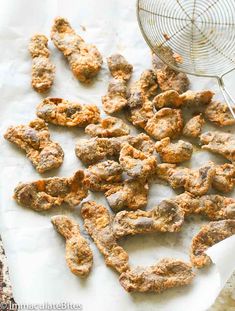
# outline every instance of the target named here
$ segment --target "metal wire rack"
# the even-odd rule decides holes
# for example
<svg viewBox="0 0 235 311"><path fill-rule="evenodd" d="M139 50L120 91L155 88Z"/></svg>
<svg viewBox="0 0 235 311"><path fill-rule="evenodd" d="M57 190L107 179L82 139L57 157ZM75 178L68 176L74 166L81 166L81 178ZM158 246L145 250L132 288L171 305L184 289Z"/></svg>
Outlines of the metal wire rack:
<svg viewBox="0 0 235 311"><path fill-rule="evenodd" d="M235 106L234 101L231 95L226 89L224 85L224 76L235 69L235 0L137 0L137 15L140 28L145 39L150 47L163 61L176 70L195 75L217 78L220 87L226 101L234 118L235 118ZM181 56L182 61L178 62L170 62L165 56L166 48L170 48L175 53Z"/></svg>

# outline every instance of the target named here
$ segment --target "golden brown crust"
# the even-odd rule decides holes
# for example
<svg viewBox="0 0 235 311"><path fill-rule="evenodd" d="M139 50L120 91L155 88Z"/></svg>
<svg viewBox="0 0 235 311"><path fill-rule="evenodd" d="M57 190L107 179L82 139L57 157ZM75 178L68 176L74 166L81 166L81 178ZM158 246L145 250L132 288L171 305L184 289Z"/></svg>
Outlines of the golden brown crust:
<svg viewBox="0 0 235 311"><path fill-rule="evenodd" d="M208 220L214 220L235 219L235 199L226 197L219 195L204 195L200 197L196 197L191 194L187 192L183 192L185 193L179 195L172 199L175 202L184 210L185 216L193 214L199 214L205 216Z"/></svg>
<svg viewBox="0 0 235 311"><path fill-rule="evenodd" d="M165 107L176 108L180 108L183 104L183 100L178 92L174 90L169 90L164 92L163 92L154 97L153 102L153 103L157 110Z"/></svg>
<svg viewBox="0 0 235 311"><path fill-rule="evenodd" d="M50 52L47 45L48 41L47 37L41 34L35 34L31 39L29 45L29 51L33 60L32 65L32 86L37 92L42 93L48 91L51 87L53 83L55 74L55 67L52 63L49 58Z"/></svg>
<svg viewBox="0 0 235 311"><path fill-rule="evenodd" d="M105 207L95 202L90 201L85 203L84 202L81 212L84 221L84 225L87 231L93 239L99 250L104 256L106 265L111 267L120 273L121 273L129 269L128 259L128 255L121 246L117 245L116 239L113 233L111 224L112 222L111 216L108 211Z"/></svg>
<svg viewBox="0 0 235 311"><path fill-rule="evenodd" d="M170 139L171 138L167 137L160 141L155 144L156 151L159 153L161 158L163 162L170 163L180 163L188 160L191 158L193 151L193 147L191 143L180 140L179 141L175 143L171 143Z"/></svg>
<svg viewBox="0 0 235 311"><path fill-rule="evenodd" d="M195 275L192 270L191 265L175 259L168 259L166 258L161 260L156 264L152 266L146 267L137 267L130 270L121 274L119 279L120 283L124 288L128 292L155 292L160 293L170 288L188 285L191 283Z"/></svg>
<svg viewBox="0 0 235 311"><path fill-rule="evenodd" d="M235 183L235 165L226 163L222 165L217 165L215 169L216 169L216 171L215 176L214 176L212 185L214 189L221 192L225 192L225 193L229 192L234 189Z"/></svg>
<svg viewBox="0 0 235 311"><path fill-rule="evenodd" d="M190 138L196 138L200 136L202 129L202 128L205 123L205 121L201 114L198 115L193 117L185 124L185 125L183 129L183 135Z"/></svg>
<svg viewBox="0 0 235 311"><path fill-rule="evenodd" d="M133 69L133 66L130 64L128 62L121 54L114 54L107 58L108 67L111 74L113 78L117 79L121 79L125 81L129 81L131 77Z"/></svg>
<svg viewBox="0 0 235 311"><path fill-rule="evenodd" d="M84 105L74 102L60 98L45 98L37 107L37 116L43 119L47 122L57 125L65 126L70 127L76 126L81 127L85 127L92 123L98 123L100 120L100 111L96 105Z"/></svg>
<svg viewBox="0 0 235 311"><path fill-rule="evenodd" d="M48 178L26 183L21 183L15 188L14 193L14 198L18 204L37 211L43 211L60 206L64 203L66 203L70 206L73 207L77 205L88 195L88 191L84 188L83 184L84 178L84 174L82 170L78 170L73 176L69 178L57 177Z"/></svg>
<svg viewBox="0 0 235 311"><path fill-rule="evenodd" d="M183 119L181 110L177 109L166 108L162 108L156 113L155 113L153 117L149 119L144 129L150 136L157 140L160 140L166 137L175 138L181 134L183 127Z"/></svg>
<svg viewBox="0 0 235 311"><path fill-rule="evenodd" d="M235 124L235 120L232 115L229 109L227 104L217 101L212 101L207 107L205 111L205 116L208 120L212 122L216 125L220 127L226 126L233 125Z"/></svg>
<svg viewBox="0 0 235 311"><path fill-rule="evenodd" d="M127 104L127 98L128 94L127 93L127 86L125 81L121 79L111 79L109 83L107 94L104 96L102 96L102 101L103 109L107 114L111 114L116 113L123 109Z"/></svg>
<svg viewBox="0 0 235 311"><path fill-rule="evenodd" d="M191 169L184 167L176 167L171 164L162 163L164 164L159 164L157 168L156 173L158 177L167 181L173 189L177 189L183 187L187 191L195 195L200 196L208 192L212 184L213 179L215 175L215 166L213 162L209 162L198 169Z"/></svg>
<svg viewBox="0 0 235 311"><path fill-rule="evenodd" d="M208 105L211 101L214 94L212 91L208 90L198 91L194 91L188 90L188 91L180 95L181 100L182 98L183 104L184 105L188 105L189 107L193 107L203 105Z"/></svg>
<svg viewBox="0 0 235 311"><path fill-rule="evenodd" d="M78 158L86 164L93 164L105 159L110 158L118 158L123 143L127 142L135 148L149 155L153 153L154 149L154 144L150 138L150 137L142 133L134 137L130 135L124 136L117 138L116 137L110 138L97 138L99 137L88 139L80 139L76 145L75 152Z"/></svg>
<svg viewBox="0 0 235 311"><path fill-rule="evenodd" d="M111 186L109 190L105 192L105 196L112 210L116 212L125 209L135 210L140 209L146 207L149 189L148 183L141 179L128 179L121 183Z"/></svg>
<svg viewBox="0 0 235 311"><path fill-rule="evenodd" d="M145 70L141 75L139 80L138 80L132 84L129 91L128 106L130 109L137 108L141 108L141 107L145 101L156 95L158 87L157 80L156 76L153 70Z"/></svg>
<svg viewBox="0 0 235 311"><path fill-rule="evenodd" d="M103 96L102 99L103 107L104 111L108 114L112 114L117 112L121 110L125 105L126 107L128 94L127 89L127 83L131 76L133 70L133 66L129 64L123 56L119 54L114 54L107 59L109 70L111 74L112 78L109 83L107 95Z"/></svg>
<svg viewBox="0 0 235 311"><path fill-rule="evenodd" d="M174 90L181 94L187 91L189 87L189 80L185 73L178 72L172 69L168 66L161 62L157 56L157 55L153 54L152 57L152 61L153 67L156 73L159 86L162 91Z"/></svg>
<svg viewBox="0 0 235 311"><path fill-rule="evenodd" d="M139 127L143 129L145 129L146 123L147 125L148 120L154 116L154 110L153 103L149 100L145 100L144 102L143 100L142 106L137 107L130 109L128 109L127 116L128 119L134 126Z"/></svg>
<svg viewBox="0 0 235 311"><path fill-rule="evenodd" d="M176 232L180 230L183 224L184 220L184 213L182 209L172 200L164 200L150 211L144 211L140 210L134 211L122 211L116 214L114 218L113 225L113 229L114 233L117 238L128 235L142 234L154 232Z"/></svg>
<svg viewBox="0 0 235 311"><path fill-rule="evenodd" d="M235 162L235 136L229 133L213 131L209 131L205 133L204 133L200 136L200 140L202 144L202 149L208 150L214 153L220 154L221 155L226 158L232 162Z"/></svg>
<svg viewBox="0 0 235 311"><path fill-rule="evenodd" d="M66 240L66 254L65 256L67 264L72 273L78 276L82 277L86 277L90 272L93 262L93 255L89 245L85 238L84 239L80 232L79 226L73 219L67 216L63 215L56 215L51 218L51 221L55 228Z"/></svg>
<svg viewBox="0 0 235 311"><path fill-rule="evenodd" d="M103 192L108 190L112 187L116 185L121 182L122 178L122 174L123 170L121 165L117 162L110 160L106 160L108 161L101 162L97 164L89 166L85 171L84 186L88 189L92 191L99 192Z"/></svg>
<svg viewBox="0 0 235 311"><path fill-rule="evenodd" d="M129 144L128 143L124 143L120 152L120 154L119 161L124 171L130 176L134 178L139 178L146 179L155 172L157 163L157 157L148 155L141 151L135 148Z"/></svg>
<svg viewBox="0 0 235 311"><path fill-rule="evenodd" d="M190 258L193 265L198 268L201 268L210 264L212 259L208 256L205 252L208 248L231 236L235 234L235 220L220 220L222 221L211 222L208 224L203 226L196 236L194 237L192 241Z"/></svg>
<svg viewBox="0 0 235 311"><path fill-rule="evenodd" d="M63 150L58 143L53 142L50 138L50 134L47 126L45 122L41 119L35 119L27 125L12 126L8 128L4 136L4 138L13 143L26 152L26 156L29 158L33 165L39 173L43 173L54 168L58 168L62 164L64 156Z"/></svg>
<svg viewBox="0 0 235 311"><path fill-rule="evenodd" d="M96 124L92 124L88 125L85 129L85 133L91 136L92 137L117 137L127 135L130 133L130 129L128 125L124 123L121 119L113 117L108 117L106 118L101 120L100 123Z"/></svg>
<svg viewBox="0 0 235 311"><path fill-rule="evenodd" d="M85 43L83 39L74 31L69 23L66 19L61 17L57 17L54 21L51 32L51 38L54 44L64 55L67 59L70 65L70 67L73 73L80 82L90 83L93 78L97 75L101 68L102 62L102 57L100 53L94 45L89 44Z"/></svg>

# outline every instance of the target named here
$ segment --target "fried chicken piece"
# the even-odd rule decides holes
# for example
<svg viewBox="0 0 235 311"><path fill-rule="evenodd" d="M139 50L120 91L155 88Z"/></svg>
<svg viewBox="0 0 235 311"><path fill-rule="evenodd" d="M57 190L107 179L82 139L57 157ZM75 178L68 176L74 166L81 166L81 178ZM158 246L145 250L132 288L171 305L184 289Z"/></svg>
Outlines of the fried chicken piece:
<svg viewBox="0 0 235 311"><path fill-rule="evenodd" d="M124 80L120 79L111 79L109 83L107 94L108 95L102 96L102 101L103 109L107 114L111 114L116 113L123 109L127 104L127 99L128 95L126 82Z"/></svg>
<svg viewBox="0 0 235 311"><path fill-rule="evenodd" d="M163 63L157 56L157 55L153 54L152 59L152 61L153 67L156 73L157 79L159 86L162 91L174 90L178 92L180 94L187 91L189 87L189 80L186 74L181 72L176 71L172 69L168 66Z"/></svg>
<svg viewBox="0 0 235 311"><path fill-rule="evenodd" d="M139 80L138 80L132 85L131 86L129 91L128 106L130 109L137 108L141 108L144 102L150 98L151 97L156 95L158 87L157 80L157 78L153 70L145 70L141 75Z"/></svg>
<svg viewBox="0 0 235 311"><path fill-rule="evenodd" d="M229 133L213 131L209 131L205 133L204 133L200 136L200 140L202 144L203 144L202 149L212 151L210 152L216 153L221 155L232 162L235 162L235 136Z"/></svg>
<svg viewBox="0 0 235 311"><path fill-rule="evenodd" d="M153 104L149 99L156 94L158 86L155 73L151 70L145 70L141 75L140 79L135 82L130 88L129 92L128 105L128 118L131 123L136 126L143 128L146 126L148 119L154 116L154 108Z"/></svg>
<svg viewBox="0 0 235 311"><path fill-rule="evenodd" d="M102 62L102 57L100 53L94 45L89 44L85 43L83 39L77 34L66 19L61 17L57 17L54 21L51 32L51 38L54 44L64 55L67 59L70 65L71 70L77 79L81 82L88 83L97 75L101 68Z"/></svg>
<svg viewBox="0 0 235 311"><path fill-rule="evenodd" d="M193 147L191 143L180 140L179 141L175 143L171 143L170 139L171 138L167 137L160 141L155 144L156 151L159 153L161 158L163 162L172 163L180 163L188 160L191 158L193 151Z"/></svg>
<svg viewBox="0 0 235 311"><path fill-rule="evenodd" d="M102 138L80 139L78 142L75 149L75 152L78 158L82 160L86 164L91 164L96 163L104 159L118 157L121 149L122 143L127 142L137 149L149 155L153 153L154 149L154 144L150 138L146 135L142 133L135 137L130 135L124 136L118 138L112 137L114 138Z"/></svg>
<svg viewBox="0 0 235 311"><path fill-rule="evenodd" d="M73 207L77 205L88 195L88 190L83 186L84 177L84 173L82 170L78 170L73 176L69 178L61 177L55 177L44 179L39 180L32 182L25 183L21 183L15 188L14 193L14 199L21 205L36 211L44 211L60 206L64 203L66 203L70 206Z"/></svg>
<svg viewBox="0 0 235 311"><path fill-rule="evenodd" d="M145 129L146 123L147 125L148 120L154 117L154 109L153 104L151 101L147 100L145 100L142 105L141 107L138 107L130 109L128 111L127 117L130 122L135 126Z"/></svg>
<svg viewBox="0 0 235 311"><path fill-rule="evenodd" d="M213 179L213 183L212 184L213 188L219 191L224 192L230 192L233 188L235 184L235 165L226 163L222 165L217 165L215 169L216 169L216 173Z"/></svg>
<svg viewBox="0 0 235 311"><path fill-rule="evenodd" d="M110 81L108 89L108 94L102 97L103 109L107 114L111 114L115 113L119 111L126 106L127 102L128 93L127 92L127 83L131 76L133 70L133 66L129 64L123 56L119 54L114 54L107 59L109 70L113 78Z"/></svg>
<svg viewBox="0 0 235 311"><path fill-rule="evenodd" d="M206 105L210 103L214 93L209 90L200 91L194 92L196 91L190 91L190 90L180 95L177 91L173 90L169 90L164 92L157 95L153 100L153 102L156 108L159 109L166 107L177 108L179 108L183 106L189 106L193 107L202 105Z"/></svg>
<svg viewBox="0 0 235 311"><path fill-rule="evenodd" d="M204 225L198 233L193 239L192 241L190 258L192 263L194 267L201 268L211 264L211 260L209 256L205 252L208 248L231 236L235 234L235 220L222 220L220 221L211 222L208 224Z"/></svg>
<svg viewBox="0 0 235 311"><path fill-rule="evenodd" d="M86 139L80 139L77 143L75 149L76 156L83 162L86 164L93 164L110 157L116 157L119 155L121 148L121 142L119 138L102 138L94 137L96 138Z"/></svg>
<svg viewBox="0 0 235 311"><path fill-rule="evenodd" d="M137 149L141 151L147 155L152 155L154 151L154 143L149 136L143 133L141 133L136 136L130 136L130 137L127 142L132 146Z"/></svg>
<svg viewBox="0 0 235 311"><path fill-rule="evenodd" d="M183 129L183 135L190 138L196 138L201 135L202 128L205 123L205 121L201 114L198 115L193 117L185 124L185 125Z"/></svg>
<svg viewBox="0 0 235 311"><path fill-rule="evenodd" d="M184 105L188 105L189 107L193 107L203 105L208 105L211 101L214 94L213 92L209 90L205 90L197 92L189 90L188 91L180 95L181 100L182 98L183 104Z"/></svg>
<svg viewBox="0 0 235 311"><path fill-rule="evenodd" d="M119 238L128 235L132 235L149 233L156 232L178 232L181 228L183 224L184 220L184 213L182 209L172 200L164 200L150 211L144 211L140 210L134 211L122 211L117 213L114 218L113 223L113 230L116 237Z"/></svg>
<svg viewBox="0 0 235 311"><path fill-rule="evenodd" d="M154 173L157 164L157 160L155 156L150 156L139 150L127 143L125 143L122 148L120 152L120 154L119 161L124 171L130 176L136 178L140 178L147 179L150 175Z"/></svg>
<svg viewBox="0 0 235 311"><path fill-rule="evenodd" d="M185 193L179 195L172 199L175 202L184 210L186 216L193 214L199 214L205 216L208 220L213 220L235 219L235 198L228 198L223 196L217 195L204 195L200 197L196 197L191 194L187 192L183 192Z"/></svg>
<svg viewBox="0 0 235 311"><path fill-rule="evenodd" d="M226 126L233 125L235 124L235 120L232 115L226 103L224 103L217 101L212 101L207 107L205 111L205 115L208 120L212 122L216 125L221 127Z"/></svg>
<svg viewBox="0 0 235 311"><path fill-rule="evenodd" d="M106 193L105 191L105 196L107 200L109 205L115 213L116 212L125 209L135 210L140 209L146 207L149 189L148 183L141 179L126 179L122 184L113 185Z"/></svg>
<svg viewBox="0 0 235 311"><path fill-rule="evenodd" d="M64 158L64 154L62 149L58 143L53 142L50 138L50 134L47 126L45 122L41 119L35 119L27 125L12 126L8 128L4 136L4 138L13 143L26 152L26 156L29 158L33 165L39 173L43 173L47 171L52 169L57 168L62 164Z"/></svg>
<svg viewBox="0 0 235 311"><path fill-rule="evenodd" d="M103 206L92 201L84 202L81 212L84 222L85 228L94 241L99 250L104 256L106 265L111 267L120 273L121 273L129 269L128 259L128 255L122 247L117 244L115 236L114 236L111 224L112 222L112 218L107 209Z"/></svg>
<svg viewBox="0 0 235 311"><path fill-rule="evenodd" d="M90 272L93 262L93 255L90 247L88 243L85 238L81 235L79 225L71 218L67 216L63 215L56 215L51 218L51 221L57 231L65 238L66 242L66 252L65 256L67 264L72 273L78 276L82 277L86 277Z"/></svg>
<svg viewBox="0 0 235 311"><path fill-rule="evenodd" d="M173 189L177 189L183 187L187 191L195 195L200 196L208 192L211 186L213 179L215 175L215 166L213 162L209 162L198 169L191 169L184 167L175 167L170 164L168 165L164 163L158 165L156 172L158 177L167 181Z"/></svg>
<svg viewBox="0 0 235 311"><path fill-rule="evenodd" d="M153 100L153 103L156 108L156 109L160 109L166 107L176 108L180 108L183 104L183 100L178 92L174 90L169 90L164 92L163 92L155 96Z"/></svg>
<svg viewBox="0 0 235 311"><path fill-rule="evenodd" d="M88 125L85 129L85 133L91 136L92 137L97 137L95 136L102 137L117 137L127 135L130 133L130 129L127 124L124 123L121 119L113 117L108 117L104 119L99 123L97 124L92 124Z"/></svg>
<svg viewBox="0 0 235 311"><path fill-rule="evenodd" d="M133 70L133 66L127 62L127 60L120 54L114 54L107 58L108 67L111 74L113 78L117 79L121 79L125 81L129 81L131 77Z"/></svg>
<svg viewBox="0 0 235 311"><path fill-rule="evenodd" d="M121 165L117 162L110 160L106 160L108 161L101 162L94 165L89 166L85 171L84 186L88 189L92 191L99 192L101 192L109 190L113 185L117 185L117 183L120 183L122 179L122 174L123 170Z"/></svg>
<svg viewBox="0 0 235 311"><path fill-rule="evenodd" d="M175 137L179 136L182 131L183 127L183 119L181 110L177 109L165 108L163 108L156 113L155 113L153 117L149 119L144 129L149 135L157 140L160 140L166 137L173 138L177 138Z"/></svg>
<svg viewBox="0 0 235 311"><path fill-rule="evenodd" d="M100 113L98 107L95 105L84 105L74 102L70 101L60 98L45 98L37 107L37 116L43 119L47 122L57 125L72 127L76 126L81 127L85 127L92 123L98 123L100 120Z"/></svg>
<svg viewBox="0 0 235 311"><path fill-rule="evenodd" d="M31 55L32 59L32 86L37 92L42 93L48 91L51 87L53 83L55 74L55 67L52 63L49 58L50 52L47 45L48 41L47 37L41 34L35 34L31 39L29 45L29 51Z"/></svg>
<svg viewBox="0 0 235 311"><path fill-rule="evenodd" d="M119 278L120 283L124 289L128 292L153 292L160 293L170 288L188 285L191 283L195 275L192 270L191 265L175 259L169 259L165 258L156 263L155 265L147 267L136 267L132 269L122 273Z"/></svg>

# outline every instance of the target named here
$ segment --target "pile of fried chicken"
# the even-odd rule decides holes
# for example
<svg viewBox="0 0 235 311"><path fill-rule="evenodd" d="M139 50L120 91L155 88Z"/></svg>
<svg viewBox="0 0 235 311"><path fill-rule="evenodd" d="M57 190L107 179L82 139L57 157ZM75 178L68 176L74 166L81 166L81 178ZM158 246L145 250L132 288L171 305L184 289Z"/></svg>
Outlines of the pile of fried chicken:
<svg viewBox="0 0 235 311"><path fill-rule="evenodd" d="M64 99L46 97L38 104L36 112L37 118L26 125L19 125L8 128L4 136L9 141L23 149L37 171L42 173L58 167L63 163L64 153L60 145L51 140L47 123L67 127L81 127L90 138L79 139L75 147L76 156L87 166L84 170L79 170L70 177L53 177L19 184L14 190L14 198L18 204L39 212L55 208L62 205L74 207L81 204L81 213L85 228L104 257L105 263L120 274L119 281L125 290L143 292L150 291L161 292L169 288L191 284L195 274L192 267L201 268L210 264L212 260L205 252L208 248L235 233L235 199L225 195L232 191L235 185L235 135L221 130L202 132L206 122L221 128L235 123L226 104L213 99L214 93L209 90L197 91L189 90L189 81L187 75L175 71L160 61L157 56L153 54L153 69L145 70L137 81L130 84L133 67L121 54L115 54L106 59L111 78L106 93L102 98L103 109L108 116L101 120L99 108L91 104L84 105ZM208 221L193 238L190 253L191 264L176 259L166 258L149 267L130 267L127 252L118 244L118 240L124 236L160 232L179 232L184 224L184 219L193 214L203 215ZM65 56L74 75L82 83L90 83L98 74L102 65L102 56L95 46L87 43L77 34L66 19L57 17L52 27L51 38L54 44ZM83 278L90 273L93 261L93 255L88 241L84 238L76 221L70 217L63 215L56 215L51 220L56 229L66 239L66 260L71 272ZM32 88L41 93L48 91L52 86L55 75L55 68L50 59L47 36L36 34L31 39L29 49L32 59ZM163 182L181 193L158 204L150 209L146 210L150 185ZM224 157L224 163L220 165L210 161L199 168L187 168L183 163L190 160L196 146ZM94 201L83 201L88 195L89 191L103 193L110 209ZM129 125L116 116L122 110L128 121L141 131L139 135L131 135ZM185 122L185 111L191 111L191 118Z"/></svg>

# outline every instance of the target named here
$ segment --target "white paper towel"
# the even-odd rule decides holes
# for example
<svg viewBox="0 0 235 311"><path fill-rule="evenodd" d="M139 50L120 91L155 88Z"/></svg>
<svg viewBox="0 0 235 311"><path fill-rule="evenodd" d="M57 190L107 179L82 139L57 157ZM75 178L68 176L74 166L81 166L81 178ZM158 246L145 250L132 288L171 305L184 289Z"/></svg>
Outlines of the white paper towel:
<svg viewBox="0 0 235 311"><path fill-rule="evenodd" d="M1 233L7 254L15 298L18 303L41 303L72 302L82 304L83 310L112 311L126 310L133 311L151 310L172 311L181 311L187 309L194 311L204 311L212 304L229 276L235 268L235 263L231 255L235 248L235 241L234 237L217 244L208 251L215 264L209 268L198 271L192 286L170 290L159 295L153 293L141 294L128 294L119 284L117 274L105 266L103 258L82 227L79 207L74 210L64 208L56 209L47 213L38 213L18 206L12 198L13 190L20 181L36 180L40 177L21 151L3 139L2 135L9 125L25 124L35 117L35 108L42 97L31 89L31 61L27 48L30 37L37 31L49 36L53 18L59 15L68 18L72 25L85 40L96 45L105 58L115 52L122 53L134 67L133 81L137 78L143 70L151 67L151 54L140 33L136 19L135 0L57 0L38 1L26 0L17 1L9 0L0 2L0 47L1 51L0 66L0 101L1 109L0 118L1 142L0 165L1 169L0 182L1 213L0 218ZM166 256L190 261L188 255L191 239L204 221L198 218L189 218L180 233L153 234L131 237L120 242L130 255L130 264L135 264L149 265ZM54 230L50 222L50 216L61 213L72 215L80 224L84 235L89 239L94 255L94 267L86 280L81 280L69 272L64 259L64 241ZM73 76L66 61L50 41L49 45L52 52L52 60L56 65L56 79L49 96L61 97L86 103L94 103L101 106L101 96L106 93L109 76L106 64L92 86L83 86ZM74 150L75 142L84 132L79 129L70 129L49 125L52 139L59 142L65 151L65 159L61 168L42 176L70 176L82 165L75 155ZM151 187L148 208L152 207L163 199L174 195L174 191L167 186L156 184ZM191 166L200 166L210 158L222 164L224 160L208 153L197 151L192 157ZM192 89L211 88L218 92L218 88L215 81L201 78L192 78ZM89 194L89 197L107 205L102 195ZM232 86L232 78L227 82Z"/></svg>

